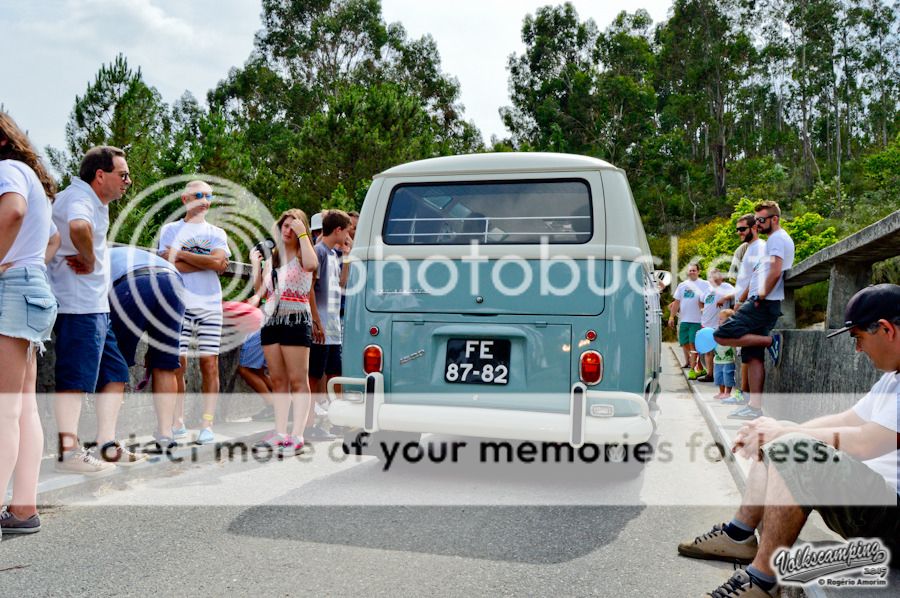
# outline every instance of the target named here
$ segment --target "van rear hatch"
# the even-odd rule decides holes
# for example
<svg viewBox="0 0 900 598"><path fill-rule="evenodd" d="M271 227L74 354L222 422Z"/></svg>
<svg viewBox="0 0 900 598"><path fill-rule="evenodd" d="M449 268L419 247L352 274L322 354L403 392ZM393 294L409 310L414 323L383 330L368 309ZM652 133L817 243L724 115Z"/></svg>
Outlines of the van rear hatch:
<svg viewBox="0 0 900 598"><path fill-rule="evenodd" d="M603 311L607 271L605 260L605 223L602 217L602 202L594 202L591 185L586 178L573 178L437 183L401 183L392 188L380 235L384 245L380 255L369 253L366 274L366 308L372 312L416 313L597 315Z"/></svg>
<svg viewBox="0 0 900 598"><path fill-rule="evenodd" d="M434 404L565 412L569 406L571 359L571 326L530 322L497 324L465 323L417 319L412 321L394 320L391 331L391 354L387 357L386 372L390 372L391 402L404 402L404 395L417 404L423 404L422 390L429 389L425 402Z"/></svg>

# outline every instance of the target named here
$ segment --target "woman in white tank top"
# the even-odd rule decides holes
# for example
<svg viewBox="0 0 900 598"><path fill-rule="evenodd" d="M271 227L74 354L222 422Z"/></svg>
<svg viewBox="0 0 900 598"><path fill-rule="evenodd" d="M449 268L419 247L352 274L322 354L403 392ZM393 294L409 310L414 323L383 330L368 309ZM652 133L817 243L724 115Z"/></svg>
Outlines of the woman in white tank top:
<svg viewBox="0 0 900 598"><path fill-rule="evenodd" d="M261 445L292 453L299 452L304 446L303 432L310 401L310 390L308 378L309 350L312 340L311 313L309 299L313 278L318 262L310 237L307 217L300 209L291 209L283 213L276 224L276 247L261 276L259 266L262 256L256 249L251 254L255 288L265 287L266 319L261 332L261 343L273 384L273 404L275 415L275 430L261 441ZM291 434L287 432L288 416L292 405L294 410L294 419Z"/></svg>

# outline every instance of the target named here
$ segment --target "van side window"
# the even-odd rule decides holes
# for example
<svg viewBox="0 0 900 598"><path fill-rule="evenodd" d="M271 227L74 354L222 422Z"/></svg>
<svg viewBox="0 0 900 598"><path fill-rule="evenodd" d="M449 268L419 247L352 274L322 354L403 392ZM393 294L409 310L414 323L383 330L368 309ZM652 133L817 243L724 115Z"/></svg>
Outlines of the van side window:
<svg viewBox="0 0 900 598"><path fill-rule="evenodd" d="M482 244L539 244L543 239L552 244L584 244L592 238L594 226L590 187L586 181L577 179L558 180L412 184L398 185L392 192L383 228L384 242L389 245L468 245L474 242Z"/></svg>

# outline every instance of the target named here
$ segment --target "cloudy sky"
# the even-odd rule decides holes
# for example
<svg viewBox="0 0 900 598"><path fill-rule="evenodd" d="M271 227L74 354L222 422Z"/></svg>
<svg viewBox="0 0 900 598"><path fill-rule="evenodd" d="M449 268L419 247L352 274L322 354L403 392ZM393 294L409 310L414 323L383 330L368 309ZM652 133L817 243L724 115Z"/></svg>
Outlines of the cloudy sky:
<svg viewBox="0 0 900 598"><path fill-rule="evenodd" d="M242 65L251 52L254 33L260 28L260 0L0 0L6 53L0 64L0 103L28 131L35 145L64 147L64 129L76 95L82 94L102 63L109 63L119 51L125 54L132 68L140 67L146 80L160 91L165 101L171 103L187 89L200 99L234 66ZM439 47L444 71L459 78L466 119L474 121L486 140L507 135L496 110L508 103L506 61L509 54L524 51L519 35L523 18L541 6L557 2L526 0L382 0L385 21L401 21L411 38L431 34ZM598 0L573 0L581 18L593 17L602 30L620 10L647 9L655 23L665 19L671 0L621 0L615 3Z"/></svg>

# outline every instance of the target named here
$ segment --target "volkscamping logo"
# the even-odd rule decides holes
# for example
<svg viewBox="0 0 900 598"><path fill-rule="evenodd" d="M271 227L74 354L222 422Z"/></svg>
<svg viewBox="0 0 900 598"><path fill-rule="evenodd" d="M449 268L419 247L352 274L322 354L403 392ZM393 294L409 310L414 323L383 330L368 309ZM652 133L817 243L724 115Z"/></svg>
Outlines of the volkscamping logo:
<svg viewBox="0 0 900 598"><path fill-rule="evenodd" d="M814 544L805 542L796 545L789 549L781 549L774 554L772 561L779 583L788 586L799 586L810 585L814 582L820 586L835 587L871 587L880 588L887 587L891 552L878 538L852 538L843 543Z"/></svg>

